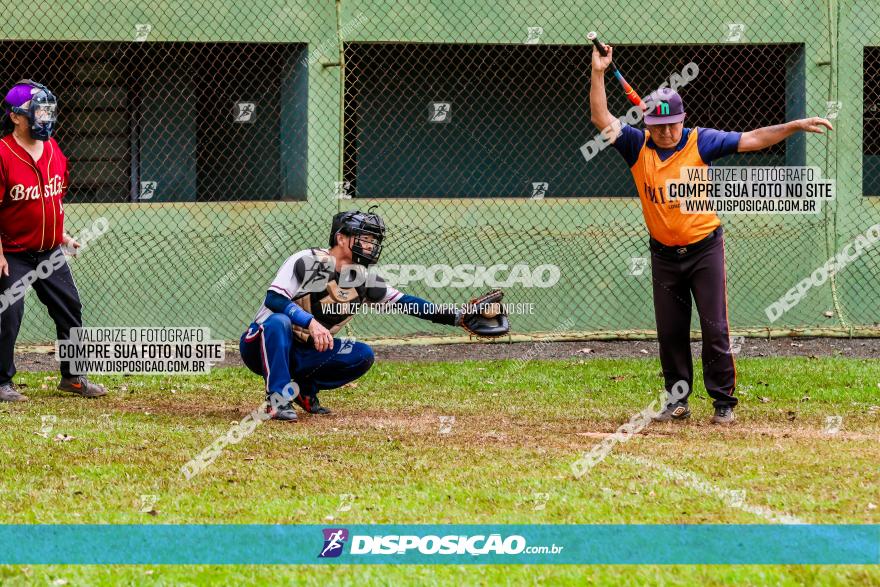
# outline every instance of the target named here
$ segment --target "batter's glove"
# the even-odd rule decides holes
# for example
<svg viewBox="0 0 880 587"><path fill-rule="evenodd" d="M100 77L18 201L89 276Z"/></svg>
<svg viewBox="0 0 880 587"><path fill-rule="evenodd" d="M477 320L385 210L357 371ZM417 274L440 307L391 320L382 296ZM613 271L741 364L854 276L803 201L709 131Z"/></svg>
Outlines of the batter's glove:
<svg viewBox="0 0 880 587"><path fill-rule="evenodd" d="M470 301L468 305L461 311L455 323L471 334L480 337L494 338L508 334L510 329L508 316L501 302L503 295L502 290L493 290Z"/></svg>

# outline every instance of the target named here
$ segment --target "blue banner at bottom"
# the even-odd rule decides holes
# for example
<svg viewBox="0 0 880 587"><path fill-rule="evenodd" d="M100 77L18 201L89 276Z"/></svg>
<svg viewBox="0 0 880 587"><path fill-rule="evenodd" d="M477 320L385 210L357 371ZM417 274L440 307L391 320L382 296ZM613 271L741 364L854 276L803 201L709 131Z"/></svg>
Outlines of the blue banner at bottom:
<svg viewBox="0 0 880 587"><path fill-rule="evenodd" d="M299 525L0 525L0 564L454 564L880 564L880 525L353 525L341 526Z"/></svg>

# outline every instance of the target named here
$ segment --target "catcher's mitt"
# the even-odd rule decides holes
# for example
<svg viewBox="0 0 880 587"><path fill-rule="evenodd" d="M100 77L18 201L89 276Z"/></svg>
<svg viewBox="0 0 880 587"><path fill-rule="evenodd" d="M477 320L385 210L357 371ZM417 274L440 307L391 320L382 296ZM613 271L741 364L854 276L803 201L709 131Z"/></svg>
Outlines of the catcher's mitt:
<svg viewBox="0 0 880 587"><path fill-rule="evenodd" d="M459 325L472 335L491 338L503 336L509 333L510 328L508 316L501 302L503 295L502 290L493 290L472 300L462 311L459 318Z"/></svg>

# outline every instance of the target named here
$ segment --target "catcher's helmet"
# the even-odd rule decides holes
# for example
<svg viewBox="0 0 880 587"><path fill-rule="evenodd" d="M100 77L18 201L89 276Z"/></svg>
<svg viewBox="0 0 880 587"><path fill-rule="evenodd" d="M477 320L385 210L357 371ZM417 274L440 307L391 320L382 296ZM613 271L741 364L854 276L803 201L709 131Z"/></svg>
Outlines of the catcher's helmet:
<svg viewBox="0 0 880 587"><path fill-rule="evenodd" d="M351 245L353 261L358 264L368 266L378 262L382 248L382 242L385 236L385 224L379 215L372 212L372 207L366 213L358 210L337 213L333 218L329 242L331 249L336 243L336 235L340 233L355 237ZM364 250L360 237L371 236L374 242L372 249L368 252Z"/></svg>

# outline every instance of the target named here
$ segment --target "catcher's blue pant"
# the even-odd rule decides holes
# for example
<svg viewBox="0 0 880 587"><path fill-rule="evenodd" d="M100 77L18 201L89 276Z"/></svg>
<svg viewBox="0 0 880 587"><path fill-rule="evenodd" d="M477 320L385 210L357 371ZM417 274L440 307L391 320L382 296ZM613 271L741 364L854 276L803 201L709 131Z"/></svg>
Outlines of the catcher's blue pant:
<svg viewBox="0 0 880 587"><path fill-rule="evenodd" d="M264 377L267 395L281 394L286 398L292 397L291 389L286 389L291 381L296 382L302 395L313 395L322 390L337 388L357 379L366 373L375 361L372 349L364 343L334 338L333 349L322 352L295 340L290 319L284 314L274 313L261 324L253 323L240 339L240 353L243 361L250 370Z"/></svg>

